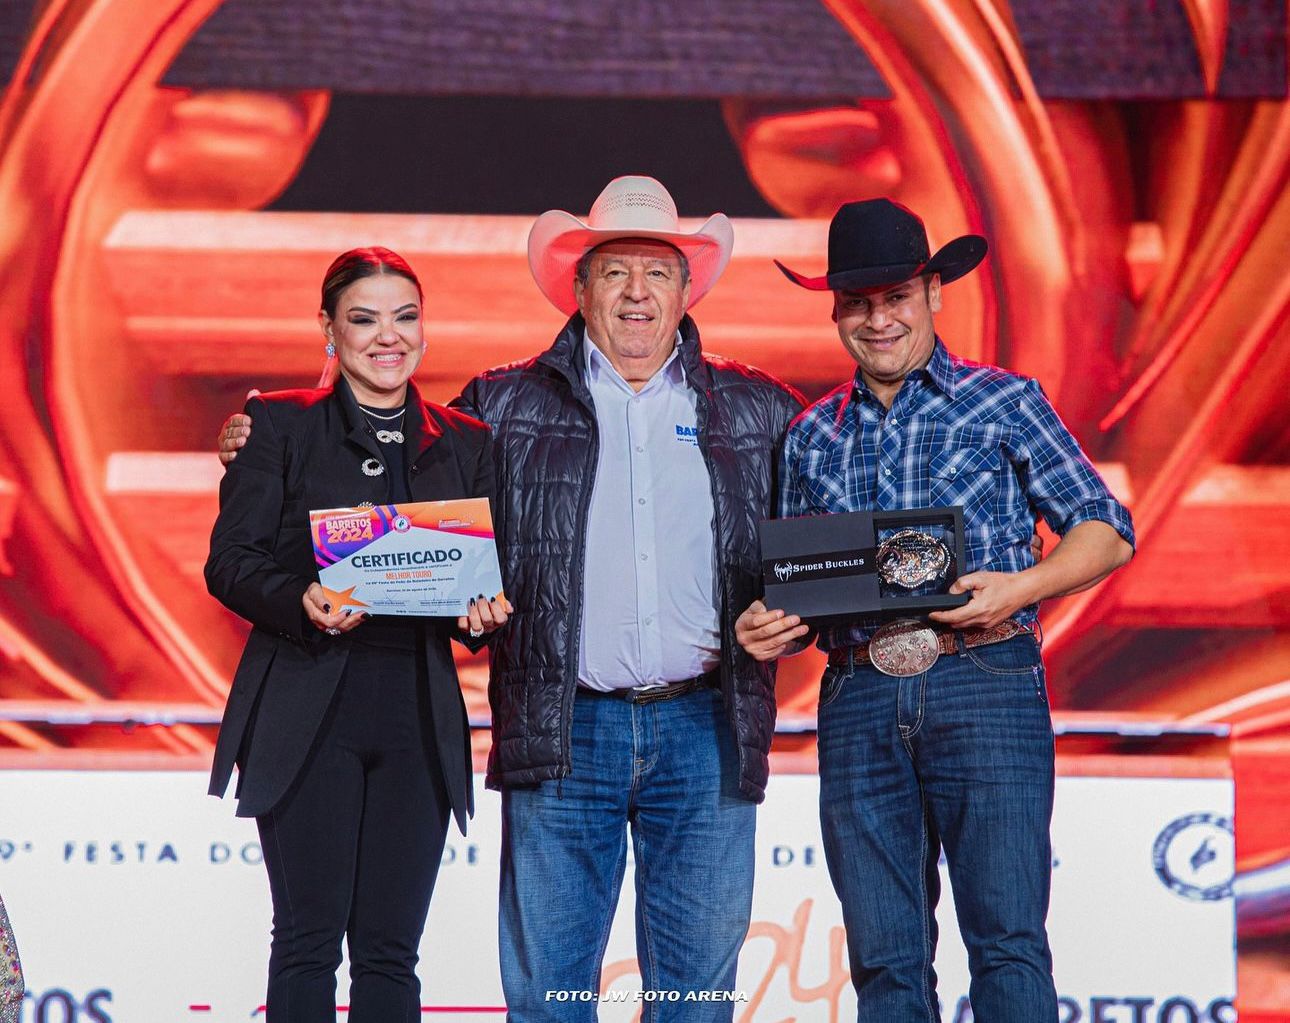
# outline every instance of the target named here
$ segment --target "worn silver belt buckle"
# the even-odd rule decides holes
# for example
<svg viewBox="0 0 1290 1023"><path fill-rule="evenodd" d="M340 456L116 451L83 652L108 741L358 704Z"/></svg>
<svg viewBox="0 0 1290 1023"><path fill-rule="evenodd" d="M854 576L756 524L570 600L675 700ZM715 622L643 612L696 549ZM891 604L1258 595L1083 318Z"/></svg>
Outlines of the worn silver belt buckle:
<svg viewBox="0 0 1290 1023"><path fill-rule="evenodd" d="M923 673L935 664L941 653L936 632L922 621L915 619L900 619L877 628L870 641L868 651L870 661L878 671L893 677L908 677Z"/></svg>

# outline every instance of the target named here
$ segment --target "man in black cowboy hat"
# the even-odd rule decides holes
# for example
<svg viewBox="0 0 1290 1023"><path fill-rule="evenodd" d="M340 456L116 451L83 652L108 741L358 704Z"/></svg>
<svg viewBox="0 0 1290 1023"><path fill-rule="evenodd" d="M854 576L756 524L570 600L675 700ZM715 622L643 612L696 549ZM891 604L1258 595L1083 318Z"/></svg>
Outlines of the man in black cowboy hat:
<svg viewBox="0 0 1290 1023"><path fill-rule="evenodd" d="M931 614L919 647L909 644L910 622L896 628L866 619L822 629L818 643L830 656L821 685L818 733L823 837L831 876L842 905L861 1020L939 1020L934 968L939 851L944 848L972 978L970 996L976 1019L1033 1023L1056 1020L1057 1007L1045 924L1051 865L1049 831L1054 785L1053 737L1037 636L1037 606L1042 599L1088 588L1128 561L1133 552L1133 525L1033 380L952 357L934 331L943 286L976 268L988 248L980 236L959 237L931 256L922 220L895 202L882 199L845 204L832 219L827 276L811 279L780 266L797 285L832 292L839 337L858 365L853 378L802 413L789 428L781 461L780 516L957 505L964 507L966 570L950 589L972 595L964 607ZM752 657L767 660L797 649L807 627L795 617L756 602L738 619L737 638ZM1037 511L1063 539L1038 564L1030 544Z"/></svg>

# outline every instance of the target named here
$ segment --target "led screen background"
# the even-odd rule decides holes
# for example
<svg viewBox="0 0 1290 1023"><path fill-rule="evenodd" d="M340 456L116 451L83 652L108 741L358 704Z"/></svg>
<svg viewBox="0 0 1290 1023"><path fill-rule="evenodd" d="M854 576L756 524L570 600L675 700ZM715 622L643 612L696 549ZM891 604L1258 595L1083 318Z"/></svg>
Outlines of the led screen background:
<svg viewBox="0 0 1290 1023"><path fill-rule="evenodd" d="M1238 857L1242 871L1266 871L1290 860L1283 805L1290 720L1290 419L1286 415L1290 134L1284 4L1185 0L1144 3L806 0L528 4L408 0L253 3L248 0L49 0L0 8L0 242L0 765L138 766L203 762L246 627L206 597L200 574L216 503L215 429L250 388L310 384L322 361L315 317L320 273L338 250L379 241L407 255L427 283L430 353L418 378L430 396L445 401L477 370L540 351L560 324L527 277L523 240L534 215L553 206L581 213L608 178L627 171L659 175L689 218L722 209L736 217L737 253L723 282L694 312L708 348L768 369L814 396L849 375L822 297L791 288L769 261L822 270L827 216L844 200L887 193L923 213L935 241L978 230L993 244L983 270L951 286L938 325L954 351L1036 376L1137 520L1140 554L1105 586L1045 608L1046 648L1057 720L1219 722L1233 726L1230 745L1195 743L1195 758L1231 757L1238 784ZM780 687L786 766L809 765L817 656L786 662ZM1261 903L1243 934L1243 970L1277 971L1290 917ZM486 723L485 664L461 663L473 719ZM1113 741L1063 744L1067 759L1117 752Z"/></svg>

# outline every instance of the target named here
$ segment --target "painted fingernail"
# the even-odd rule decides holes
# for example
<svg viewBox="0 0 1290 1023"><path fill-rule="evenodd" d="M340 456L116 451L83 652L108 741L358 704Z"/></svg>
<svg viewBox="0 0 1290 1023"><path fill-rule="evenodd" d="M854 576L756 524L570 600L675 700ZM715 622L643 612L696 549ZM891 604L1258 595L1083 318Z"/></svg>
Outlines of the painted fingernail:
<svg viewBox="0 0 1290 1023"><path fill-rule="evenodd" d="M351 616L353 614L353 610L351 609L346 609L343 614L347 617Z"/></svg>
<svg viewBox="0 0 1290 1023"><path fill-rule="evenodd" d="M477 599L480 601L484 601L486 596L482 593L478 595Z"/></svg>
<svg viewBox="0 0 1290 1023"><path fill-rule="evenodd" d="M332 609L330 603L324 603L323 610L327 613L331 613Z"/></svg>
<svg viewBox="0 0 1290 1023"><path fill-rule="evenodd" d="M472 597L468 599L468 606L472 606L475 604L476 598Z"/></svg>

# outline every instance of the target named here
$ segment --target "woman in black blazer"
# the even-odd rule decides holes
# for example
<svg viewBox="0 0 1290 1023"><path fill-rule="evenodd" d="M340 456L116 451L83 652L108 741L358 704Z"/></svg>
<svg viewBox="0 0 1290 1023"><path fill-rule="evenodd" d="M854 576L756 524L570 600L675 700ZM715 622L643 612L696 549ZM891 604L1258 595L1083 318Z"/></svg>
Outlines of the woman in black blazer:
<svg viewBox="0 0 1290 1023"><path fill-rule="evenodd" d="M449 639L468 630L474 640L504 624L511 606L503 599L474 601L467 616L452 620L375 617L329 606L317 578L309 528L310 509L491 496L494 478L488 427L464 415L421 400L410 379L424 352L421 287L408 264L388 249L372 248L347 251L334 262L323 281L321 319L333 387L266 394L247 401L257 429L223 479L205 578L212 595L253 625L230 692L216 747L210 792L222 796L235 763L239 766L238 815L256 817L274 906L267 1004L271 1023L308 1023L335 1019L335 979L345 935L351 960L350 1023L409 1023L420 1018L417 950L452 811L462 832L473 809L469 732Z"/></svg>

